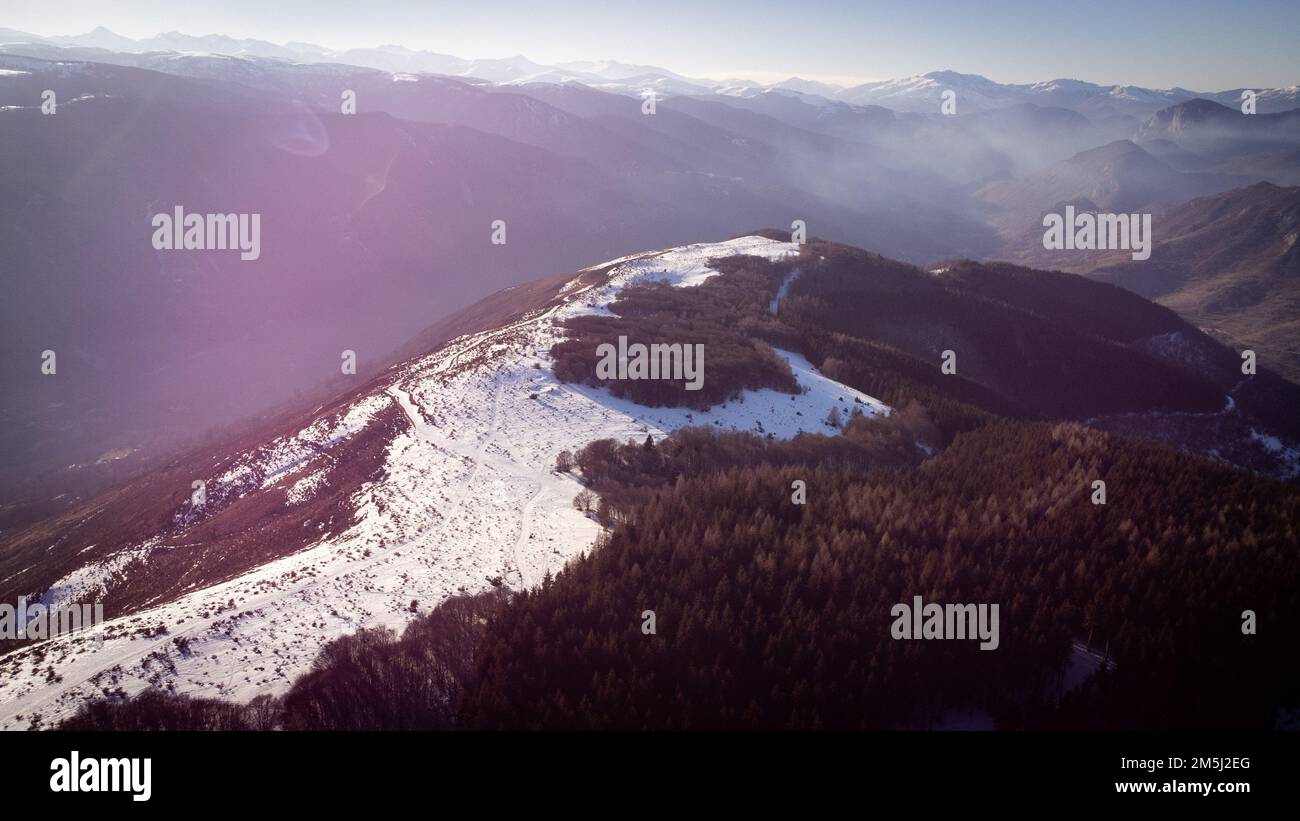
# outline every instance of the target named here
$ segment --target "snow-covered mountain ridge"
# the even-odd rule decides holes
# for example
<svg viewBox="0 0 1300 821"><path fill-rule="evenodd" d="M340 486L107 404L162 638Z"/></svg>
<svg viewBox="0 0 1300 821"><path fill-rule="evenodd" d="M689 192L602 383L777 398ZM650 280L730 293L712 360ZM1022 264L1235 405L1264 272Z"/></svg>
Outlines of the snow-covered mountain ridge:
<svg viewBox="0 0 1300 821"><path fill-rule="evenodd" d="M244 452L206 483L211 507L259 496L294 509L308 509L315 496L332 492L325 477L340 450L365 433L384 435L381 478L363 483L345 501L355 518L344 528L306 517L300 527L321 532L298 549L218 584L199 587L169 601L110 619L102 628L102 644L91 633L62 637L0 657L0 728L17 729L70 716L84 699L107 693L135 694L151 684L198 696L245 699L286 690L328 640L363 627L401 627L415 615L452 595L498 584L517 589L535 584L594 543L600 527L571 504L581 485L554 469L557 454L600 438L657 437L685 425L706 425L790 437L801 431L829 432L824 422L833 408L888 414L883 403L822 376L800 355L782 351L804 393L752 392L706 412L640 406L594 387L559 382L552 373L548 350L564 335L559 323L570 316L607 311L621 289L649 280L690 288L716 275L708 260L743 254L778 260L798 253L794 244L752 236L633 256L579 272L549 306L503 326L458 337L435 351L394 366L367 392L323 414L297 432ZM169 549L160 538L121 546L104 558L89 562L50 587L43 601L53 605L111 594L115 577ZM204 522L206 508L178 515L167 536L173 544Z"/></svg>

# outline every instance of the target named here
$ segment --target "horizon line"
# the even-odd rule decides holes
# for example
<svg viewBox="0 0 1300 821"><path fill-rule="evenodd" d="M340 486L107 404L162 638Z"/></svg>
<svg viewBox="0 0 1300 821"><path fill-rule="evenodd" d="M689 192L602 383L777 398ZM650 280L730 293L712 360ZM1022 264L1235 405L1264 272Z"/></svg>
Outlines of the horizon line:
<svg viewBox="0 0 1300 821"><path fill-rule="evenodd" d="M415 54L428 54L472 62L521 59L546 69L561 68L567 64L604 62L626 65L639 65L667 72L687 80L705 80L719 84L738 81L769 87L796 80L831 86L842 92L866 84L921 78L946 73L986 80L999 86L1022 87L1065 81L1083 83L1101 88L1141 88L1154 91L1185 91L1199 93L1221 93L1238 90L1238 87L1219 89L1193 89L1179 85L1163 87L1145 86L1133 83L1108 83L1063 76L1029 82L1000 81L985 74L946 68L898 76L850 75L763 69L713 70L685 74L661 65L625 62L611 58L596 60L567 60L556 63L541 63L522 53L499 56L480 56L470 57L424 48L416 48L393 42L370 45L341 47L302 40L277 41L254 36L240 36L219 32L197 35L174 29L139 38L123 35L100 23L81 34L41 34L31 31L16 29L9 30L45 40L57 38L74 39L102 32L137 43L171 34L197 39L220 37L235 41L255 41L290 49L294 46L310 46L340 55L349 51L374 50L390 48L402 49ZM1274 86L1261 85L1240 87L1260 90L1297 88L1298 81L1288 85ZM217 52L187 52L167 49L173 53L182 54L214 53L244 59L244 56ZM94 48L98 47L56 44L57 48ZM106 51L115 52L113 48L102 48Z"/></svg>

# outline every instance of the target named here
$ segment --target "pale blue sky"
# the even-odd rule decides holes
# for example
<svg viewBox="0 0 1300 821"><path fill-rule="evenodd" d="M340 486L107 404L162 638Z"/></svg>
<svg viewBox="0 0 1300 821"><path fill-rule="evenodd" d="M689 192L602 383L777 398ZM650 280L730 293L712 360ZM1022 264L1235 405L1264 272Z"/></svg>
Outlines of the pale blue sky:
<svg viewBox="0 0 1300 821"><path fill-rule="evenodd" d="M1023 82L1068 77L1093 81L1212 91L1245 86L1280 86L1300 83L1300 1L1290 0L1209 3L1202 0L1050 2L1019 0L914 0L897 4L864 0L662 0L658 2L567 0L431 2L427 0L220 0L0 0L0 25L44 35L81 33L98 25L135 38L173 29L190 34L218 33L281 42L297 40L344 48L392 43L473 58L523 54L541 63L602 59L655 64L692 76L741 77L767 82L793 75L846 83L903 76L942 69L982 74L1000 82Z"/></svg>

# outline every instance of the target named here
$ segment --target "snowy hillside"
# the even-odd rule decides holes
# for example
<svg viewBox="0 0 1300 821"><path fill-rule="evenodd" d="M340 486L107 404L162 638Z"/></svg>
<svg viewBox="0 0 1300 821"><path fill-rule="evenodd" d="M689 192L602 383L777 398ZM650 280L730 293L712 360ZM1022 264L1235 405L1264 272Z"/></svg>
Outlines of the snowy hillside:
<svg viewBox="0 0 1300 821"><path fill-rule="evenodd" d="M881 402L824 377L798 354L783 352L804 392L796 395L760 390L706 412L643 407L588 386L561 383L554 377L547 351L562 337L558 322L577 314L606 312L621 288L653 279L688 288L716 275L707 260L745 253L776 259L797 253L797 246L754 236L615 260L605 277L590 285L600 266L578 273L551 307L507 326L457 338L441 349L389 369L378 388L301 430L245 453L207 488L212 501L277 491L296 506L329 489L321 479L333 446L359 434L386 413L400 409L404 422L385 447L383 477L363 485L347 500L356 517L350 526L221 584L194 590L167 603L111 620L102 629L102 642L89 635L66 637L0 657L0 727L13 730L71 715L84 698L107 693L133 694L152 684L194 695L246 700L263 693L281 693L307 668L325 642L362 627L387 626L400 630L416 610L426 611L448 596L497 584L517 589L534 584L594 543L599 526L571 504L581 487L573 477L554 471L557 454L603 437L640 439L692 424L791 437L801 431L827 432L829 410L888 413ZM51 587L45 601L69 601L92 594L129 562L149 562L155 543L125 544L111 557L83 567ZM324 523L305 520L301 527L325 530Z"/></svg>

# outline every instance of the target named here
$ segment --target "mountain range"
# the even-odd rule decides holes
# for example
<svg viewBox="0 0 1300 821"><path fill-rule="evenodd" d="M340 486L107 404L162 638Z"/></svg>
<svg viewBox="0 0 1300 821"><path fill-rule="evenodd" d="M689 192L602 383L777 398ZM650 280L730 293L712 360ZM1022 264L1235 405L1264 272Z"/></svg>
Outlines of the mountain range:
<svg viewBox="0 0 1300 821"><path fill-rule="evenodd" d="M195 36L172 31L136 41L100 27L81 35L45 37L0 27L0 45L41 44L106 52L145 54L159 52L220 55L301 63L336 63L397 72L427 73L473 78L496 83L578 82L599 89L637 95L649 87L669 95L714 93L745 96L772 91L787 92L857 105L878 105L905 112L937 112L945 89L956 92L961 106L973 112L1028 103L1077 110L1094 117L1146 115L1168 106L1198 98L1238 107L1245 88L1202 93L1181 88L1151 89L1129 85L1103 85L1075 79L1061 79L1023 84L999 83L977 75L946 70L847 87L794 77L767 86L742 80L717 80L687 77L658 66L622 63L614 60L568 62L552 65L539 64L521 55L488 59L469 59L394 45L337 50L297 41L279 45L267 41L218 35ZM1274 89L1255 88L1260 114L1300 108L1300 85ZM79 59L95 60L103 55L81 53Z"/></svg>
<svg viewBox="0 0 1300 821"><path fill-rule="evenodd" d="M0 447L10 468L0 479L8 497L0 523L47 512L239 419L248 422L299 393L330 389L342 351L355 351L363 369L382 367L420 329L496 289L639 248L663 247L802 219L813 231L921 265L957 258L997 259L1086 273L1090 259L1042 251L1041 215L1062 207L1162 210L1197 197L1256 184L1297 185L1297 112L1247 116L1206 99L1179 103L1146 116L1105 116L1023 102L947 117L852 104L790 89L721 88L660 99L654 116L643 115L639 98L578 82L505 82L259 57L168 51L136 53L39 42L0 46L0 129L9 150L0 173L11 306L22 306L0 332L6 385ZM259 211L268 229L265 253L256 263L199 251L184 261L149 247L148 217L179 203L197 211ZM1279 319L1267 349L1274 368L1294 374L1289 324ZM28 364L44 350L56 350L72 380L51 380ZM584 63L582 72L638 77L651 67ZM38 110L46 88L61 100L56 118ZM509 228L506 245L491 244L491 224L501 218ZM357 95L357 116L339 112L344 88ZM1231 240L1227 220L1201 234ZM1215 315L1218 327L1234 324L1231 311ZM1277 223L1273 239L1285 243L1289 230ZM147 321L121 321L140 310Z"/></svg>

